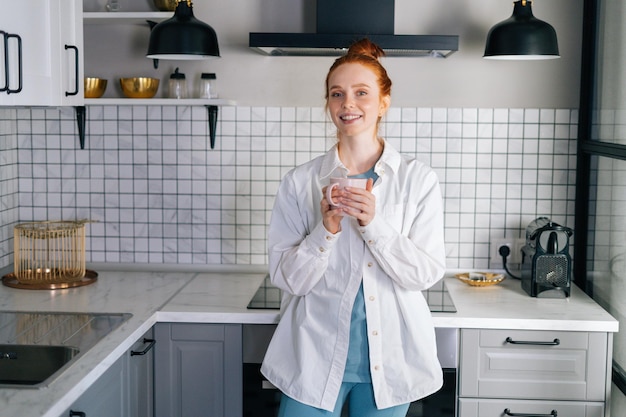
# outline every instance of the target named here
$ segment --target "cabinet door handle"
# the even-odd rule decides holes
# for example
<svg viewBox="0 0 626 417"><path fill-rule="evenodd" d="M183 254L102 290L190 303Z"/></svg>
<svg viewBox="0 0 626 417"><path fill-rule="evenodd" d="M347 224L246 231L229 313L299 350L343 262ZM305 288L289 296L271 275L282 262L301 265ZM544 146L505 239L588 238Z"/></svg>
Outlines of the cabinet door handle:
<svg viewBox="0 0 626 417"><path fill-rule="evenodd" d="M70 412L69 416L72 417L85 417L86 415L85 413L80 411L76 411L70 410Z"/></svg>
<svg viewBox="0 0 626 417"><path fill-rule="evenodd" d="M65 50L72 49L74 50L75 54L75 91L71 92L66 91L64 96L73 96L78 94L79 88L79 54L78 49L76 46L72 45L65 45Z"/></svg>
<svg viewBox="0 0 626 417"><path fill-rule="evenodd" d="M518 341L514 340L510 337L507 337L505 341L505 342L509 344L528 345L554 346L556 346L560 345L560 341L557 337L552 341Z"/></svg>
<svg viewBox="0 0 626 417"><path fill-rule="evenodd" d="M0 93L8 90L9 81L9 77L8 75L9 71L8 64L8 49L7 51L8 43L8 33L0 30L0 34L2 37L2 42L4 53L4 77L5 81L4 86L0 88Z"/></svg>
<svg viewBox="0 0 626 417"><path fill-rule="evenodd" d="M504 414L508 416L523 417L557 417L557 412L556 410L552 410L549 414L536 414L518 413L514 413L509 410L508 408L504 410Z"/></svg>
<svg viewBox="0 0 626 417"><path fill-rule="evenodd" d="M140 351L131 351L130 354L132 356L140 355L144 355L148 353L156 343L156 341L157 340L144 338L142 343L146 344L147 343L148 345L144 350Z"/></svg>
<svg viewBox="0 0 626 417"><path fill-rule="evenodd" d="M5 66L6 88L7 94L17 93L21 92L22 88L22 47L22 41L20 36L16 34L10 34L6 33L4 42L5 52ZM17 40L18 56L18 89L11 89L9 83L10 78L9 74L10 70L9 67L9 63L8 48L9 38L14 38Z"/></svg>

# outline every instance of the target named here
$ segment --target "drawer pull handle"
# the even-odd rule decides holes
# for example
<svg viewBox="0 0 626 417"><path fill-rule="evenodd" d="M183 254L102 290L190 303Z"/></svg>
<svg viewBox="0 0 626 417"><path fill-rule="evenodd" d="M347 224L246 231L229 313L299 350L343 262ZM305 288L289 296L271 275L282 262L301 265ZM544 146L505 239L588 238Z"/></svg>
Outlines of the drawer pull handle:
<svg viewBox="0 0 626 417"><path fill-rule="evenodd" d="M532 345L553 346L557 346L560 344L560 340L557 338L550 342L540 341L516 341L511 338L512 337L507 337L505 341L505 342L511 344L528 345Z"/></svg>
<svg viewBox="0 0 626 417"><path fill-rule="evenodd" d="M504 414L508 416L523 417L557 417L557 412L556 410L552 410L549 414L534 414L518 413L514 413L509 410L508 408L504 410Z"/></svg>
<svg viewBox="0 0 626 417"><path fill-rule="evenodd" d="M130 356L143 355L147 354L152 348L155 344L157 342L153 339L144 338L143 341L144 344L148 344L148 346L142 351L132 351L130 352Z"/></svg>

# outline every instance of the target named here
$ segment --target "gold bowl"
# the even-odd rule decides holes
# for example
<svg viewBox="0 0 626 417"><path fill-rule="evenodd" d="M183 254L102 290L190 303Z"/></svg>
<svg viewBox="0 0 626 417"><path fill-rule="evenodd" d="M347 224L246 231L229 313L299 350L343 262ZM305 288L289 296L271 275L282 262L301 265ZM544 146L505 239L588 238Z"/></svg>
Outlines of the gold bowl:
<svg viewBox="0 0 626 417"><path fill-rule="evenodd" d="M497 284L503 281L505 277L503 274L497 273L479 272L474 273L460 273L455 275L458 279L467 284L471 286L489 286Z"/></svg>
<svg viewBox="0 0 626 417"><path fill-rule="evenodd" d="M160 80L156 78L142 77L132 77L130 78L120 78L120 85L125 96L129 98L150 98L154 97L158 90Z"/></svg>
<svg viewBox="0 0 626 417"><path fill-rule="evenodd" d="M178 4L178 0L153 0L154 4L158 10L163 11L175 11Z"/></svg>
<svg viewBox="0 0 626 417"><path fill-rule="evenodd" d="M107 85L107 80L99 78L92 78L88 77L84 79L84 98L100 98L104 93L106 89Z"/></svg>

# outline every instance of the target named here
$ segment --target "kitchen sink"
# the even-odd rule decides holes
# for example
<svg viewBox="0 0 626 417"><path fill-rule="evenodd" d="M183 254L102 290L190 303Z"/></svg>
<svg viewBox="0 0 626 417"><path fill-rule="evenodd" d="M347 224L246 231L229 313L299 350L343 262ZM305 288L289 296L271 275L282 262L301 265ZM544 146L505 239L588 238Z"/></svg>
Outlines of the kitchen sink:
<svg viewBox="0 0 626 417"><path fill-rule="evenodd" d="M48 385L81 356L103 338L131 317L131 314L121 313L65 313L25 312L0 312L0 388L40 388Z"/></svg>
<svg viewBox="0 0 626 417"><path fill-rule="evenodd" d="M58 371L80 353L77 348L67 346L25 345L0 345L0 384L7 385L20 385L31 386L41 384Z"/></svg>

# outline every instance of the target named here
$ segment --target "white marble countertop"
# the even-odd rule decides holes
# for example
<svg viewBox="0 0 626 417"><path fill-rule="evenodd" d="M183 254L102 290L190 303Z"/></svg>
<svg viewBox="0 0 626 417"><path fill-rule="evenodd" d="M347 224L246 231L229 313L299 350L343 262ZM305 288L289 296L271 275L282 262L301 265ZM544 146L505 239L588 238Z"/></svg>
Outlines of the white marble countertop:
<svg viewBox="0 0 626 417"><path fill-rule="evenodd" d="M278 322L279 314L278 310L249 310L245 307L265 277L265 267L211 266L198 270L159 266L160 272L143 271L128 265L120 265L113 269L108 265L89 265L100 274L94 284L65 290L25 290L0 286L0 311L131 313L132 317L93 347L47 387L39 389L0 389L0 417L23 415L47 417L58 417L101 375L148 330L157 322L232 323L250 323L265 324ZM567 299L545 299L529 297L521 288L519 281L509 278L500 284L492 287L471 287L459 281L450 272L445 281L456 308L457 313L433 313L435 325L439 327L470 328L488 328L612 332L618 331L618 322L577 288L573 288L572 296Z"/></svg>
<svg viewBox="0 0 626 417"><path fill-rule="evenodd" d="M546 330L602 332L617 332L619 322L576 286L572 285L571 297L567 298L544 298L530 297L521 287L520 281L509 277L499 284L485 287L476 287L470 286L455 278L453 273L449 273L444 279L458 313L433 313L435 325L439 327L505 329Z"/></svg>
<svg viewBox="0 0 626 417"><path fill-rule="evenodd" d="M498 285L485 287L472 287L455 278L451 271L444 279L457 311L456 313L433 313L434 323L438 327L546 330L617 332L618 322L577 287L573 286L570 298L542 298L530 297L522 290L520 281L508 278ZM157 314L158 321L171 322L221 323L277 323L279 319L278 310L246 310L247 304L262 281L265 274L251 275L230 274L226 280L224 276L208 275L196 278L192 281L167 303Z"/></svg>

